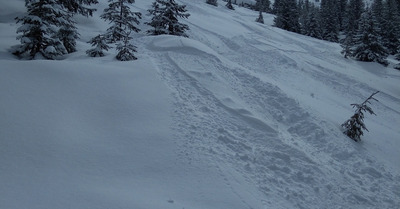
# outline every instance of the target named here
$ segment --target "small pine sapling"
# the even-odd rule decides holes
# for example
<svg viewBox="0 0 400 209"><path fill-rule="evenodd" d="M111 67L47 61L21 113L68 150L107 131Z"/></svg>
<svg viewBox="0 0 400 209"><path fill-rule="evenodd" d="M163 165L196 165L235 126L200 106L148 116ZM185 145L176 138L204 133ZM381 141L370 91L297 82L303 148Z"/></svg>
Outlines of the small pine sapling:
<svg viewBox="0 0 400 209"><path fill-rule="evenodd" d="M256 22L264 24L264 21L261 9L259 12L259 16L256 20Z"/></svg>
<svg viewBox="0 0 400 209"><path fill-rule="evenodd" d="M101 35L97 35L97 36L91 39L88 43L91 43L95 48L87 50L86 53L87 54L91 57L101 57L105 56L103 50L108 51L111 47L107 45L106 39L105 37Z"/></svg>
<svg viewBox="0 0 400 209"><path fill-rule="evenodd" d="M138 52L136 51L136 47L130 43L130 41L132 38L130 36L130 32L123 37L123 41L118 44L116 49L119 51L117 55L116 54L116 59L120 61L126 61L137 60L137 57L134 56L134 52Z"/></svg>
<svg viewBox="0 0 400 209"><path fill-rule="evenodd" d="M361 141L361 138L360 138L363 134L363 130L369 131L368 130L364 123L364 112L367 112L371 114L376 115L373 111L368 105L371 104L370 100L372 100L379 101L372 96L375 96L378 92L379 94L379 90L367 98L363 103L359 104L351 104L352 107L356 109L355 114L341 125L344 129L343 133L345 134L356 142Z"/></svg>

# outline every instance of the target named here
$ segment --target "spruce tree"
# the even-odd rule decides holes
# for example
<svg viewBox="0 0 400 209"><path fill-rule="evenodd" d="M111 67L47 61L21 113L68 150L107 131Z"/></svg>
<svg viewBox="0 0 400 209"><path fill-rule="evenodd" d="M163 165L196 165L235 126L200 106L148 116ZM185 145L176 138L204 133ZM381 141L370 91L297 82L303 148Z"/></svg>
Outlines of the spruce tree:
<svg viewBox="0 0 400 209"><path fill-rule="evenodd" d="M356 59L360 61L371 62L377 62L386 66L388 65L388 61L386 59L387 55L387 51L385 47L381 44L381 39L378 33L379 29L375 19L372 14L372 11L369 9L363 13L359 22L358 30L354 38L354 44L352 48L352 56Z"/></svg>
<svg viewBox="0 0 400 209"><path fill-rule="evenodd" d="M270 10L270 0L256 0L255 7L256 11L260 11L261 10L263 12L269 12Z"/></svg>
<svg viewBox="0 0 400 209"><path fill-rule="evenodd" d="M141 19L141 12L131 12L130 7L136 0L108 0L109 4L100 17L105 20L110 22L112 24L110 28L107 29L106 38L109 43L114 43L121 40L128 33L130 34L131 31L138 32L141 30L136 26L140 23L138 19Z"/></svg>
<svg viewBox="0 0 400 209"><path fill-rule="evenodd" d="M296 0L280 0L276 2L275 1L274 7L276 13L276 17L274 19L274 25L279 28L281 28L288 31L296 32L300 32L299 17Z"/></svg>
<svg viewBox="0 0 400 209"><path fill-rule="evenodd" d="M400 46L400 14L398 10L397 9L397 4L396 0L386 0L383 7L382 18L383 23L382 24L382 33L381 33L383 45L387 48L389 53L393 55L397 54L397 48L399 44Z"/></svg>
<svg viewBox="0 0 400 209"><path fill-rule="evenodd" d="M356 109L355 114L341 125L344 129L343 133L347 135L350 138L357 142L361 140L361 136L363 135L363 130L369 131L368 130L364 123L364 112L367 112L371 114L375 114L371 108L370 109L369 104L371 104L370 100L372 100L379 101L372 96L375 96L378 92L379 94L379 90L367 98L363 103L359 104L351 104L352 107Z"/></svg>
<svg viewBox="0 0 400 209"><path fill-rule="evenodd" d="M59 30L56 35L62 42L66 49L68 53L76 52L76 40L79 39L79 34L77 31L76 23L73 19L73 17L76 13L82 15L86 17L91 16L96 9L87 7L93 4L97 4L99 2L96 0L57 0L58 4L62 5L68 13L66 17L67 21Z"/></svg>
<svg viewBox="0 0 400 209"><path fill-rule="evenodd" d="M111 48L107 43L106 38L103 36L105 35L97 35L97 36L91 39L88 43L91 43L92 47L93 46L95 47L86 51L86 54L91 57L101 57L105 56L103 50L107 51Z"/></svg>
<svg viewBox="0 0 400 209"><path fill-rule="evenodd" d="M322 0L321 2L320 13L320 17L322 32L322 39L325 40L333 42L338 42L339 38L339 27L338 8L338 4L336 0Z"/></svg>
<svg viewBox="0 0 400 209"><path fill-rule="evenodd" d="M365 7L363 0L350 0L346 8L344 20L343 24L344 26L344 32L346 35L353 34L351 35L355 34L358 29L358 21L360 20L361 16L361 15L364 11Z"/></svg>
<svg viewBox="0 0 400 209"><path fill-rule="evenodd" d="M165 34L180 36L188 37L184 31L189 30L189 26L185 24L179 22L178 18L187 18L191 15L187 13L186 5L180 5L175 2L175 0L156 0L152 5L152 9L147 10L152 17L151 21L144 24L150 25L153 29L148 30L147 33L154 35L158 35Z"/></svg>
<svg viewBox="0 0 400 209"><path fill-rule="evenodd" d="M13 47L12 53L22 58L29 59L34 59L39 54L47 59L56 59L67 52L61 41L56 36L58 27L64 26L69 21L64 18L68 16L63 7L54 0L42 0L32 1L26 0L27 13L24 17L16 17L17 23L23 23L17 30L17 33L23 33L16 38L20 40L21 44Z"/></svg>
<svg viewBox="0 0 400 209"><path fill-rule="evenodd" d="M311 5L309 9L309 10L308 14L306 18L305 25L306 30L304 31L304 35L320 39L322 38L322 31L320 26L320 22L318 20L318 8L313 5Z"/></svg>
<svg viewBox="0 0 400 209"><path fill-rule="evenodd" d="M264 24L264 20L261 9L259 12L259 15L257 19L256 18L256 22Z"/></svg>
<svg viewBox="0 0 400 209"><path fill-rule="evenodd" d="M136 50L136 46L132 45L130 42L132 38L131 36L130 38L130 33L128 33L123 36L123 40L118 44L116 48L118 52L116 59L120 61L129 61L138 59L134 56L134 52L138 52Z"/></svg>
<svg viewBox="0 0 400 209"><path fill-rule="evenodd" d="M206 3L214 6L218 6L217 0L206 0Z"/></svg>

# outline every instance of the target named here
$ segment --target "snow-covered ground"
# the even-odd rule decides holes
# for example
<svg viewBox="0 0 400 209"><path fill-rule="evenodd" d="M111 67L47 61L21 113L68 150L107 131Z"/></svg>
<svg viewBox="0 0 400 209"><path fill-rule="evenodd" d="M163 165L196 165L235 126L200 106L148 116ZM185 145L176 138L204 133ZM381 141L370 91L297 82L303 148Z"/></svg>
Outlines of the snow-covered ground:
<svg viewBox="0 0 400 209"><path fill-rule="evenodd" d="M106 3L99 5L100 10L90 19L78 18L81 39L78 45L79 50L60 61L20 61L8 53L9 47L19 43L15 39L17 26L13 17L24 12L24 0L0 0L0 148L0 209L68 209L107 209L111 208L136 209L180 209L343 208L400 208L400 71L373 63L358 62L341 57L339 45L288 32L272 27L273 16L264 14L265 26L254 22L259 13L238 7L233 11L226 9L221 2L218 8L205 4L203 0L178 0L186 5L191 17L183 22L190 26L189 38L145 35L146 25L141 25L142 31L133 41L138 47L138 61L118 62L112 49L104 58L89 58L83 52L91 47L85 42L107 28L107 23L98 18ZM340 125L353 114L352 103L360 103L376 90L381 92L375 96L380 101L370 104L377 115L366 115L365 123L370 132L366 132L359 144L342 135ZM133 9L144 14L152 2L147 0L137 0ZM142 22L148 21L151 17L144 15Z"/></svg>

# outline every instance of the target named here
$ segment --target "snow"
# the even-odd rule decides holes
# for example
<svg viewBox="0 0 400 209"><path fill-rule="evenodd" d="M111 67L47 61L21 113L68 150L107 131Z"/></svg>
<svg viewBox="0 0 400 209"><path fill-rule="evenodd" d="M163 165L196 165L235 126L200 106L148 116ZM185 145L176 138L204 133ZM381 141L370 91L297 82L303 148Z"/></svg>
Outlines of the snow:
<svg viewBox="0 0 400 209"><path fill-rule="evenodd" d="M113 208L167 209L172 208L216 209L225 208L398 208L400 204L400 86L400 71L393 69L393 64L386 68L376 63L365 63L343 58L339 45L288 32L272 27L273 15L264 14L265 25L254 22L259 13L238 7L233 12L220 3L218 7L210 6L202 0L183 0L191 16L181 22L190 25L189 38L170 36L147 36L148 25L141 24L142 33L136 34L133 44L137 46L136 61L120 62L115 59L115 47L107 52L105 57L89 58L84 52L92 46L86 42L109 27L99 16L106 3L102 2L92 19L78 17L80 38L77 45L79 51L57 61L40 60L20 61L7 51L18 43L15 32L19 26L9 15L24 12L23 1L0 1L3 5L0 17L0 208L14 209ZM370 132L365 132L359 144L342 134L340 125L355 113L350 104L362 102L375 91L381 91L375 96L380 102L372 102L371 107L377 115L365 115L365 124ZM144 13L142 23L151 19L145 13L151 2L144 0L137 0L133 8Z"/></svg>

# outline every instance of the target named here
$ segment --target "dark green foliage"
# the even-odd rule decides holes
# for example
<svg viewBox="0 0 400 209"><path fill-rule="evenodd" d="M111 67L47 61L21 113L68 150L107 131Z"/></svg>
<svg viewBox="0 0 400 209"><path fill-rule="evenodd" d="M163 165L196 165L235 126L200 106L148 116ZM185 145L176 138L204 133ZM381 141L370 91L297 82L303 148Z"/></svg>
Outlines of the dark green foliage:
<svg viewBox="0 0 400 209"><path fill-rule="evenodd" d="M337 1L335 0L323 0L321 1L320 14L320 24L322 31L322 39L333 42L338 42L339 38L339 25L338 10L339 6Z"/></svg>
<svg viewBox="0 0 400 209"><path fill-rule="evenodd" d="M370 100L373 100L378 101L377 99L373 98L379 91L377 91L367 98L363 103L359 104L351 104L352 108L356 108L355 114L341 125L344 129L343 133L345 134L356 142L361 141L361 136L362 136L364 132L362 131L364 130L368 131L364 123L364 113L367 112L371 114L375 114L371 108L367 105L371 104Z"/></svg>
<svg viewBox="0 0 400 209"><path fill-rule="evenodd" d="M148 10L152 18L151 22L144 23L154 28L146 32L153 35L157 35L166 34L180 36L188 37L185 30L189 30L189 26L185 24L179 22L178 18L187 18L191 15L187 13L186 5L180 5L175 2L175 0L156 0L152 5L152 9Z"/></svg>
<svg viewBox="0 0 400 209"><path fill-rule="evenodd" d="M386 66L389 64L386 59L387 55L387 50L382 44L380 40L379 33L378 34L379 29L377 24L372 14L372 10L368 10L363 13L361 18L359 22L358 30L354 37L354 44L352 48L352 56L356 59L360 61L371 62L377 62Z"/></svg>
<svg viewBox="0 0 400 209"><path fill-rule="evenodd" d="M256 0L256 5L255 3L254 7L256 11L269 12L270 10L270 0Z"/></svg>
<svg viewBox="0 0 400 209"><path fill-rule="evenodd" d="M107 29L106 38L109 43L113 43L120 40L128 33L132 31L137 32L141 30L136 26L140 23L138 19L141 19L141 12L132 12L129 6L135 2L135 0L108 0L109 4L100 17L105 20L109 21L112 24L110 28Z"/></svg>
<svg viewBox="0 0 400 209"><path fill-rule="evenodd" d="M41 0L37 1L26 1L27 13L24 17L16 17L17 23L23 23L17 30L17 33L23 33L16 38L20 40L21 44L13 47L12 52L13 54L25 59L34 59L38 54L47 59L57 59L62 55L67 53L67 51L60 40L55 36L57 32L57 27L65 26L68 21L64 18L68 16L63 7L54 0Z"/></svg>
<svg viewBox="0 0 400 209"><path fill-rule="evenodd" d="M256 22L264 24L264 21L261 9L259 12L259 16L256 20Z"/></svg>
<svg viewBox="0 0 400 209"><path fill-rule="evenodd" d="M92 38L89 42L92 46L96 47L95 48L87 50L86 53L87 54L91 57L101 57L105 56L103 50L108 51L111 47L107 45L106 38L102 35L97 35L96 37Z"/></svg>
<svg viewBox="0 0 400 209"><path fill-rule="evenodd" d="M398 10L397 11L398 6L396 0L386 0L383 5L382 19L382 23L381 29L382 27L382 33L381 33L383 45L387 48L389 53L393 55L395 55L398 51L397 52L398 47L400 44L400 14Z"/></svg>
<svg viewBox="0 0 400 209"><path fill-rule="evenodd" d="M280 1L275 1L274 6L274 10L276 14L276 16L274 19L274 25L279 28L290 31L295 32L300 32L299 17L299 15L296 0L278 0Z"/></svg>
<svg viewBox="0 0 400 209"><path fill-rule="evenodd" d="M136 47L130 43L130 41L132 38L130 36L130 32L123 37L123 41L118 44L116 50L117 48L118 53L116 57L117 60L122 61L129 61L138 59L134 56L134 52L138 52L136 51Z"/></svg>

